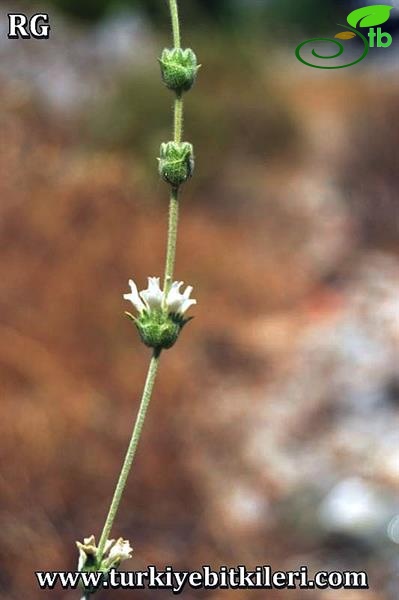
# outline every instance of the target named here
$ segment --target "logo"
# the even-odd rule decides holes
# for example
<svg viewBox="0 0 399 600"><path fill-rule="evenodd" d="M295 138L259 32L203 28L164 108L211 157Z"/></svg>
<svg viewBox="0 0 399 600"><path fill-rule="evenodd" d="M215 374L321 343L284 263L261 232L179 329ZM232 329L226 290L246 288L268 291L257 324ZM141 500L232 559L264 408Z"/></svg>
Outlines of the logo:
<svg viewBox="0 0 399 600"><path fill-rule="evenodd" d="M328 38L315 38L305 41L298 45L295 52L297 59L304 64L310 67L321 69L336 69L350 67L362 61L367 55L370 48L388 48L392 43L392 37L389 33L383 32L380 26L389 20L391 11L394 6L378 4L357 9L353 11L348 15L347 20L348 25L337 24L346 30L335 34L334 39ZM321 42L329 42L334 44L338 47L338 51L334 54L328 56L317 53L315 49L312 49L312 54L315 58L323 60L330 60L340 57L346 49L340 40L348 41L357 37L362 40L364 47L363 51L360 57L346 64L334 65L330 65L313 64L303 57L302 50L306 45ZM369 28L369 31L363 33L358 30L358 28Z"/></svg>
<svg viewBox="0 0 399 600"><path fill-rule="evenodd" d="M8 16L9 25L8 34L8 39L31 39L32 37L36 39L49 39L50 31L49 16L45 13L35 14L29 18L24 13L9 13Z"/></svg>

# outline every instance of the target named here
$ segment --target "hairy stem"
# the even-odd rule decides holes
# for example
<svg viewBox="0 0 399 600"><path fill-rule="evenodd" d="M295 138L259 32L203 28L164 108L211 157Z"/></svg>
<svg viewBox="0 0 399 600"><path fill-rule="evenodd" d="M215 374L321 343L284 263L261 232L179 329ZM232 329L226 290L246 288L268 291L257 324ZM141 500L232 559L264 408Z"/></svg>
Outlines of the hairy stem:
<svg viewBox="0 0 399 600"><path fill-rule="evenodd" d="M179 48L181 47L180 26L179 17L179 13L178 9L177 0L169 0L169 5L172 24L172 28L173 36L174 47Z"/></svg>
<svg viewBox="0 0 399 600"><path fill-rule="evenodd" d="M176 252L178 223L179 217L179 192L178 188L172 188L170 197L169 210L169 220L167 246L164 281L164 292L168 291L173 280ZM182 94L177 94L174 103L174 119L173 136L174 142L179 143L182 141L184 117L184 106ZM174 46L179 49L181 44L180 34L179 15L178 11L177 0L169 0L169 4L171 16Z"/></svg>
<svg viewBox="0 0 399 600"><path fill-rule="evenodd" d="M101 535L98 548L98 559L100 563L103 554L105 545L109 537L119 506L131 468L141 434L147 410L150 402L159 363L159 353L155 352L151 359L139 409L128 448L115 490L106 520Z"/></svg>
<svg viewBox="0 0 399 600"><path fill-rule="evenodd" d="M175 100L174 111L174 131L173 133L174 137L174 141L179 144L182 140L183 128L183 108L184 108L182 96L178 95Z"/></svg>
<svg viewBox="0 0 399 600"><path fill-rule="evenodd" d="M176 253L177 238L179 211L178 189L173 188L171 194L169 208L169 220L168 233L167 248L165 269L164 290L168 291L172 282L173 277Z"/></svg>

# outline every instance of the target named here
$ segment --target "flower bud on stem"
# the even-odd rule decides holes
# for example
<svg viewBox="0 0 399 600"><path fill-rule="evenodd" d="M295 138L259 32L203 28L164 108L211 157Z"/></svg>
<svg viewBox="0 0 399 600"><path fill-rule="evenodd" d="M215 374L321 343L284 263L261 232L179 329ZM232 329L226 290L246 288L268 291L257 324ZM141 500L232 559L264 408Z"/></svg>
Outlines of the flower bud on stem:
<svg viewBox="0 0 399 600"><path fill-rule="evenodd" d="M190 90L195 82L200 65L197 64L197 58L191 47L184 50L175 47L171 49L165 48L159 60L162 78L166 87L180 95Z"/></svg>
<svg viewBox="0 0 399 600"><path fill-rule="evenodd" d="M160 176L176 190L192 176L194 168L194 163L193 148L191 144L187 142L172 142L162 143L160 148L159 171Z"/></svg>

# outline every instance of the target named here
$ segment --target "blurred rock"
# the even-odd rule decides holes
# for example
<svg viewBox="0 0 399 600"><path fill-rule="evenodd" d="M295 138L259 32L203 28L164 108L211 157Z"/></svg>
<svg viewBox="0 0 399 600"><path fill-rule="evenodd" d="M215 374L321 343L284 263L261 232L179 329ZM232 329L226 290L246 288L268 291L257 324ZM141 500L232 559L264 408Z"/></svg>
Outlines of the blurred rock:
<svg viewBox="0 0 399 600"><path fill-rule="evenodd" d="M386 534L387 525L394 512L394 503L385 498L382 490L375 487L360 478L353 477L340 482L330 491L320 506L319 515L322 525L328 531L349 533L362 537L381 537ZM396 508L399 509L399 502Z"/></svg>

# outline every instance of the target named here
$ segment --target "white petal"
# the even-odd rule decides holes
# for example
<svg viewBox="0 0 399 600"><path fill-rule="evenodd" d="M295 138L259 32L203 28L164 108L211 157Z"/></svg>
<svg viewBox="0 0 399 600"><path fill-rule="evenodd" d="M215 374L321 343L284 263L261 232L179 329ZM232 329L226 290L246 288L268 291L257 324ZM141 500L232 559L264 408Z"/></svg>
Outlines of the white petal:
<svg viewBox="0 0 399 600"><path fill-rule="evenodd" d="M163 298L163 293L160 287L160 278L153 277L148 279L148 288L140 292L140 296L145 302L150 310L156 310L162 308Z"/></svg>
<svg viewBox="0 0 399 600"><path fill-rule="evenodd" d="M95 539L94 535L90 536L91 537L84 538L83 543L79 542L80 541L76 542L79 552L78 570L81 571L84 567L86 563L89 556L96 556L97 550Z"/></svg>
<svg viewBox="0 0 399 600"><path fill-rule="evenodd" d="M192 306L197 304L197 300L193 299L188 299L183 302L183 303L180 310L181 314L183 314Z"/></svg>
<svg viewBox="0 0 399 600"><path fill-rule="evenodd" d="M137 287L134 281L133 280L129 280L129 284L131 289L131 292L123 295L123 298L128 301L132 302L138 312L142 312L146 308L139 295Z"/></svg>
<svg viewBox="0 0 399 600"><path fill-rule="evenodd" d="M183 282L174 282L171 287L167 299L167 307L169 313L179 313L183 299L183 295L179 292L180 288L183 284Z"/></svg>
<svg viewBox="0 0 399 600"><path fill-rule="evenodd" d="M183 295L186 299L190 299L189 298L193 290L193 287L191 286L187 286L186 290L184 291Z"/></svg>
<svg viewBox="0 0 399 600"><path fill-rule="evenodd" d="M87 560L87 556L83 549L80 547L78 547L79 551L78 567L78 571L82 571L85 565Z"/></svg>
<svg viewBox="0 0 399 600"><path fill-rule="evenodd" d="M104 555L107 554L112 547L115 543L115 539L108 539L105 544L103 553Z"/></svg>
<svg viewBox="0 0 399 600"><path fill-rule="evenodd" d="M190 296L193 290L192 286L187 287L183 294L180 293L180 289L184 282L174 282L172 286L168 295L167 302L168 312L173 313L184 314L192 305L196 304L196 300L191 300Z"/></svg>

